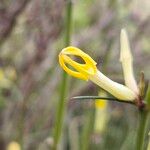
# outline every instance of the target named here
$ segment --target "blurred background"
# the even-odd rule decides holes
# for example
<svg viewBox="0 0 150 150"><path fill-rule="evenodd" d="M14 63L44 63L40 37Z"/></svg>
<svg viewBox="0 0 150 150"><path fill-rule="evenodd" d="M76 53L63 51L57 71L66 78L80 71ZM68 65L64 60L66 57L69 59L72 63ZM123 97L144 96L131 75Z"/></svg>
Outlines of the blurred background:
<svg viewBox="0 0 150 150"><path fill-rule="evenodd" d="M57 106L59 102L59 93L62 69L58 63L58 54L65 46L64 41L66 28L65 23L65 12L67 0L0 0L0 149L4 150L11 141L15 141L23 145L23 149L28 150L45 150L50 149L53 144L53 132L55 124ZM123 84L124 83L121 65L119 58L120 43L119 41L121 28L126 28L128 33L132 52L134 59L134 70L137 81L139 81L140 71L144 71L146 79L150 79L150 46L149 42L150 38L150 0L107 0L103 1L99 0L72 0L73 11L72 18L72 29L71 42L73 46L76 46L88 53L98 64L98 68L105 74L112 79ZM85 95L98 95L100 88L90 82L82 81L71 77L70 86L67 98L63 130L59 145L59 149L66 150L86 150L90 149L95 150L133 150L135 134L137 126L137 109L133 106L129 104L125 104L114 102L108 102L103 106L95 110L94 101L71 100L70 98L74 96Z"/></svg>

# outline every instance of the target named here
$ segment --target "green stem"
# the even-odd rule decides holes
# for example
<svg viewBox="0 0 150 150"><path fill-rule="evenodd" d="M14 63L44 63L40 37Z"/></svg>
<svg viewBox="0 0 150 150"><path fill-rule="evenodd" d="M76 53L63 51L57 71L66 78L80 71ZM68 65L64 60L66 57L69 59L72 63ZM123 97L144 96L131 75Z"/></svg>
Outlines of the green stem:
<svg viewBox="0 0 150 150"><path fill-rule="evenodd" d="M131 101L124 100L120 100L112 97L108 97L94 96L75 96L77 97L73 97L72 99L77 100L91 100L102 99L110 101L116 101L122 103L126 103L130 104L135 105L135 103Z"/></svg>
<svg viewBox="0 0 150 150"><path fill-rule="evenodd" d="M62 78L61 82L62 81L60 86L60 90L59 101L57 107L56 117L54 131L54 141L53 150L57 150L57 148L62 132L63 125L64 115L66 108L67 95L68 87L69 83L67 74L64 71L62 74ZM72 4L71 0L67 0L66 3L66 29L65 42L65 46L69 46L70 45L71 37L71 31L72 9Z"/></svg>
<svg viewBox="0 0 150 150"><path fill-rule="evenodd" d="M85 119L87 119L84 124L82 135L81 140L81 148L79 149L83 150L87 150L90 149L91 133L92 135L94 125L95 115L95 109L94 106L91 111L90 109L88 113L87 114L87 118Z"/></svg>
<svg viewBox="0 0 150 150"><path fill-rule="evenodd" d="M66 46L70 45L71 41L71 31L72 17L72 0L66 0L67 4L66 9L66 33L65 42L65 46Z"/></svg>
<svg viewBox="0 0 150 150"><path fill-rule="evenodd" d="M144 150L144 142L145 132L147 119L148 113L146 110L139 110L139 125L137 133L136 148L136 150Z"/></svg>

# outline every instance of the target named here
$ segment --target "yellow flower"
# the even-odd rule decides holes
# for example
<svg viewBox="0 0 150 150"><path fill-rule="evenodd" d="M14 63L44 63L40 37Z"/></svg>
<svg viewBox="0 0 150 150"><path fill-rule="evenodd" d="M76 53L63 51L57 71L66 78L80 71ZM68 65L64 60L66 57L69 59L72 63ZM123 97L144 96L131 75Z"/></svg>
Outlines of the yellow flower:
<svg viewBox="0 0 150 150"><path fill-rule="evenodd" d="M95 74L97 69L96 66L96 62L88 55L83 52L79 49L74 47L66 47L68 48L64 48L59 55L59 62L63 69L69 74L73 76L81 79L88 80L90 75L94 75ZM71 59L68 55L72 55L81 57L85 62L85 64L81 64L76 62ZM74 71L70 69L66 66L66 62L67 63L72 66L73 66L75 70L76 70L78 71Z"/></svg>
<svg viewBox="0 0 150 150"><path fill-rule="evenodd" d="M10 142L7 148L7 150L21 150L21 148L19 144L17 142L13 141L11 142Z"/></svg>
<svg viewBox="0 0 150 150"><path fill-rule="evenodd" d="M117 98L121 100L124 100L131 101L135 100L137 96L136 93L127 87L123 85L113 81L107 77L97 69L96 64L96 62L88 55L79 49L75 47L69 46L71 47L67 47L62 50L59 55L59 62L62 68L69 74L75 77L86 80L90 80L102 88L110 93ZM82 58L85 63L79 63L72 59L71 56L77 56ZM70 69L68 65L70 65L73 69L74 70Z"/></svg>

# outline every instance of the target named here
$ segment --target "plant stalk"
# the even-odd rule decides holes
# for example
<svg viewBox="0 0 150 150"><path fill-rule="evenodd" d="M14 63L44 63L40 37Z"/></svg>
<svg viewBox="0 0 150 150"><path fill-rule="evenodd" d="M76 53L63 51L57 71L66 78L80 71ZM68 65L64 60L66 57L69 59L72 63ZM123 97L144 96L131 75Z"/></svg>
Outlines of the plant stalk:
<svg viewBox="0 0 150 150"><path fill-rule="evenodd" d="M68 78L68 76L63 70L60 88L59 99L57 107L56 117L54 131L54 139L53 150L57 150L59 141L60 141L60 139L62 132L63 126L64 114L65 114L67 97L69 81ZM64 43L65 41L65 46L69 46L70 45L71 37L71 31L72 15L72 4L71 0L66 0L66 26L65 24L66 30L65 40Z"/></svg>
<svg viewBox="0 0 150 150"><path fill-rule="evenodd" d="M137 133L136 146L136 150L144 150L144 143L145 139L144 141L146 126L146 124L148 116L148 112L147 111L143 109L144 110L139 110L139 124Z"/></svg>
<svg viewBox="0 0 150 150"><path fill-rule="evenodd" d="M93 107L87 114L87 116L84 127L83 128L81 140L81 148L79 149L83 150L87 150L90 149L91 133L92 135L94 125L95 115L95 108Z"/></svg>
<svg viewBox="0 0 150 150"><path fill-rule="evenodd" d="M95 96L75 96L77 97L73 97L72 100L92 100L101 99L109 101L114 101L122 103L132 104L132 105L136 106L134 101L132 102L133 101L124 100L120 100L116 98L111 97L107 97Z"/></svg>

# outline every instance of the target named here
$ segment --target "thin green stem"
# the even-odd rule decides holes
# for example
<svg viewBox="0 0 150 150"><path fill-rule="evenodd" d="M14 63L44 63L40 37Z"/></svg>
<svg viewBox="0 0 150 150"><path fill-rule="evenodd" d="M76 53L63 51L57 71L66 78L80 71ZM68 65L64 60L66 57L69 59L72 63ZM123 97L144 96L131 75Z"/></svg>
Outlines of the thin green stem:
<svg viewBox="0 0 150 150"><path fill-rule="evenodd" d="M92 99L90 100L102 99L110 101L116 101L122 103L126 103L130 104L135 105L135 103L131 101L124 100L120 100L112 97L108 97L94 96L78 96L74 97L72 99L79 100L83 99L81 100L88 100Z"/></svg>
<svg viewBox="0 0 150 150"><path fill-rule="evenodd" d="M65 46L66 46L70 45L71 41L71 33L72 19L72 0L66 0L67 5L66 8L66 33L65 42Z"/></svg>
<svg viewBox="0 0 150 150"><path fill-rule="evenodd" d="M62 74L62 78L61 82L62 81L60 86L60 90L59 101L57 107L56 117L54 131L54 141L53 150L57 150L58 145L62 132L63 125L64 115L66 108L67 95L68 87L69 83L67 74L64 71ZM66 27L65 25L66 30L65 41L65 46L66 46L70 45L71 37L71 31L72 9L72 4L71 0L67 0L66 3Z"/></svg>
<svg viewBox="0 0 150 150"><path fill-rule="evenodd" d="M87 150L91 148L90 147L91 135L93 130L95 117L95 109L93 106L92 110L90 110L87 114L86 120L84 124L82 135L81 140L81 148L79 149L83 150Z"/></svg>
<svg viewBox="0 0 150 150"><path fill-rule="evenodd" d="M145 133L147 118L148 118L147 115L148 117L148 112L145 110L139 110L139 124L137 134L136 146L136 150L144 150L144 141Z"/></svg>

